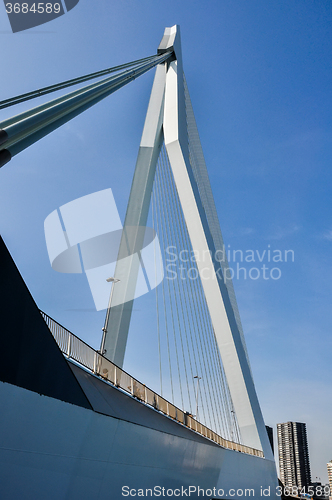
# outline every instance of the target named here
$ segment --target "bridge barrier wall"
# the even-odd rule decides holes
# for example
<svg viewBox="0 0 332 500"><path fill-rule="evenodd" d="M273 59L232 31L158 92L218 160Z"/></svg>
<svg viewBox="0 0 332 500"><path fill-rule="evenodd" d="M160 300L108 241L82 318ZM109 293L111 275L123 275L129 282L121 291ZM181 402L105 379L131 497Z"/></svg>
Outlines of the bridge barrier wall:
<svg viewBox="0 0 332 500"><path fill-rule="evenodd" d="M93 373L114 385L144 403L150 406L185 426L225 448L263 458L264 456L262 451L231 441L225 439L198 421L191 415L183 411L172 404L121 369L103 356L101 354L54 320L45 313L40 311L49 329L63 354L69 359L72 359L89 370Z"/></svg>

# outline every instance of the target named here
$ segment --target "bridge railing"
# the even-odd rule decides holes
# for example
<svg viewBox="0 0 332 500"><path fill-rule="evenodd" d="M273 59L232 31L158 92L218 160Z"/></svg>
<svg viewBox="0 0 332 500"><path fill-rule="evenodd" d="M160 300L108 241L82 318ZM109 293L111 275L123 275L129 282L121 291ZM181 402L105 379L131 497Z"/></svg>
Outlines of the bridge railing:
<svg viewBox="0 0 332 500"><path fill-rule="evenodd" d="M199 422L191 415L181 410L147 387L111 362L87 344L54 320L45 313L40 311L48 327L62 352L66 357L74 360L95 374L110 382L115 386L123 390L132 396L203 436L213 441L222 447L244 453L260 457L264 457L263 452L259 450L231 441L225 439L204 425Z"/></svg>

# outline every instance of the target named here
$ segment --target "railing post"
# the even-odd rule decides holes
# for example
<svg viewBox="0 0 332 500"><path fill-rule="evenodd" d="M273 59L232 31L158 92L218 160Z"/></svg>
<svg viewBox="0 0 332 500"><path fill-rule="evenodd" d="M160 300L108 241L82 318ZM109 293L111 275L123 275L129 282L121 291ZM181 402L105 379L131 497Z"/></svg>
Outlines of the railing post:
<svg viewBox="0 0 332 500"><path fill-rule="evenodd" d="M70 358L71 352L71 334L69 333L68 341L67 350L67 357Z"/></svg>
<svg viewBox="0 0 332 500"><path fill-rule="evenodd" d="M95 350L94 357L94 361L93 372L96 373L97 356L98 355L96 351Z"/></svg>
<svg viewBox="0 0 332 500"><path fill-rule="evenodd" d="M147 402L147 389L145 385L144 386L144 400L146 404Z"/></svg>

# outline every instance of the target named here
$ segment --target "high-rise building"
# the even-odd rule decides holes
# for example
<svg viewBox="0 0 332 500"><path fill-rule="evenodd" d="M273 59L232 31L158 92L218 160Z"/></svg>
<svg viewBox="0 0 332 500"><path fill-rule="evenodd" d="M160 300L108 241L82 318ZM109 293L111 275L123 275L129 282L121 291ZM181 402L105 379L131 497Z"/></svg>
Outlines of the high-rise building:
<svg viewBox="0 0 332 500"><path fill-rule="evenodd" d="M330 499L332 500L332 459L331 461L327 463L327 468L328 476L330 491Z"/></svg>
<svg viewBox="0 0 332 500"><path fill-rule="evenodd" d="M306 423L290 422L277 424L277 431L279 458L280 478L284 485L290 487L307 488L311 483L310 465L306 429Z"/></svg>

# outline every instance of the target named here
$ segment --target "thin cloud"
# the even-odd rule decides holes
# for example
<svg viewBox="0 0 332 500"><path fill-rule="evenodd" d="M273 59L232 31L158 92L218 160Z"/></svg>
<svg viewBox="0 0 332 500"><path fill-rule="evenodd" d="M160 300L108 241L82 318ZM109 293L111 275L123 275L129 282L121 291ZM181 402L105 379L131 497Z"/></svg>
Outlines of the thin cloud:
<svg viewBox="0 0 332 500"><path fill-rule="evenodd" d="M274 232L269 235L267 239L274 240L281 240L294 234L300 231L301 227L297 225L294 225L294 226L286 228L278 227L274 230Z"/></svg>
<svg viewBox="0 0 332 500"><path fill-rule="evenodd" d="M332 229L328 230L324 233L322 237L323 237L323 239L330 241L332 241L332 230L330 230Z"/></svg>
<svg viewBox="0 0 332 500"><path fill-rule="evenodd" d="M254 233L255 231L254 229L250 227L245 227L247 228L241 228L240 230L240 234L244 236L249 235Z"/></svg>

